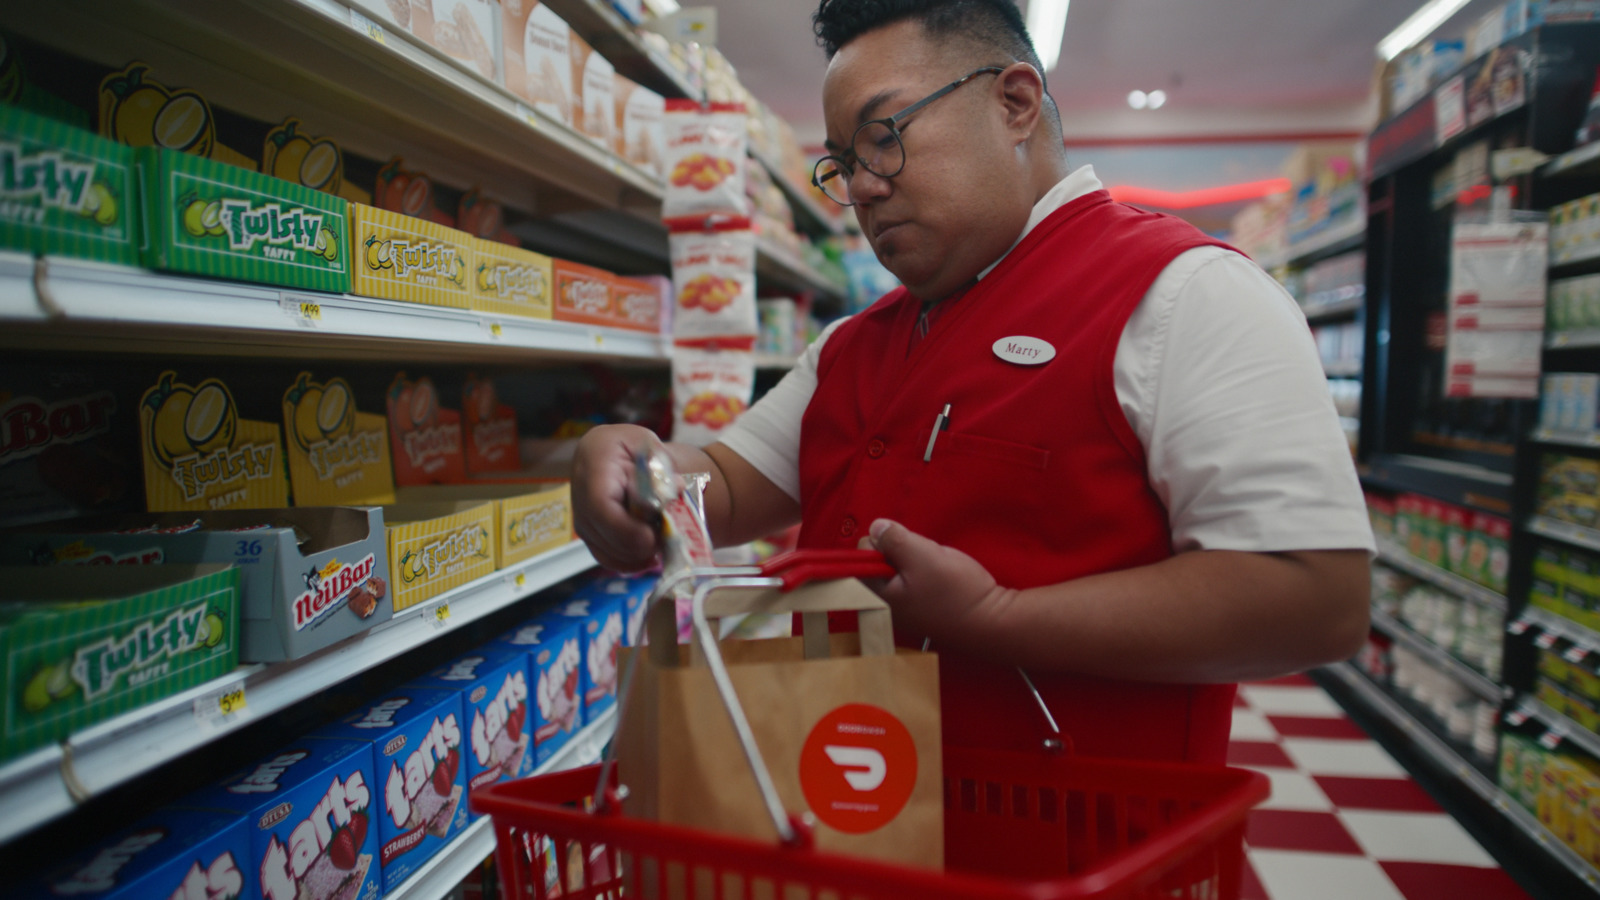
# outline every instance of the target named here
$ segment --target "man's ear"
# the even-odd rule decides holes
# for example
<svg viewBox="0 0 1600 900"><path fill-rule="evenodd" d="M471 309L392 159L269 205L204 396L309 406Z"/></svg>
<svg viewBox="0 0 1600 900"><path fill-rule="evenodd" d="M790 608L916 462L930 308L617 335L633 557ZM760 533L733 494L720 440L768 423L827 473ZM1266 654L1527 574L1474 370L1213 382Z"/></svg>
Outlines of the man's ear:
<svg viewBox="0 0 1600 900"><path fill-rule="evenodd" d="M1043 79L1039 72L1029 64L1018 62L1009 66L996 77L1006 112L1006 126L1020 142L1028 139L1039 127L1045 101Z"/></svg>

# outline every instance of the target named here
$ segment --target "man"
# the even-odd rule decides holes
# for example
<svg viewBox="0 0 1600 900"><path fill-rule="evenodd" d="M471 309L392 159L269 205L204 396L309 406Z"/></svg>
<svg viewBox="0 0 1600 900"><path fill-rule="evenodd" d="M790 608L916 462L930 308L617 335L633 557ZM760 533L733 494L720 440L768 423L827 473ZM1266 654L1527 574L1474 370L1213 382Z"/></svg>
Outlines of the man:
<svg viewBox="0 0 1600 900"><path fill-rule="evenodd" d="M939 652L947 743L1034 749L1050 736L1041 700L1080 754L1218 762L1225 756L1234 682L1289 673L1351 656L1366 638L1370 537L1360 492L1312 341L1293 301L1253 263L1181 222L1113 203L1088 168L1069 170L1057 114L1017 9L1006 0L823 0L813 20L830 61L823 92L830 157L817 166L817 183L853 210L877 256L906 286L824 333L793 372L713 446L668 448L681 470L711 472L707 517L717 543L737 544L802 521L802 547L878 547L900 573L881 588L904 640ZM655 439L638 427L595 428L581 443L573 471L577 529L604 565L625 570L645 567L656 551L650 531L625 513L632 449Z"/></svg>

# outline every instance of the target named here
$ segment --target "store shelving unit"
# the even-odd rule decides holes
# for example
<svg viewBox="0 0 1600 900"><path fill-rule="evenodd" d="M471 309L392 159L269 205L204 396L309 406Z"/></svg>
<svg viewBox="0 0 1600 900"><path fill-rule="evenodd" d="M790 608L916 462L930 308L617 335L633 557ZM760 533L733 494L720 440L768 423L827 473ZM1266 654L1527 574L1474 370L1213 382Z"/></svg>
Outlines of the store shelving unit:
<svg viewBox="0 0 1600 900"><path fill-rule="evenodd" d="M1309 298L1302 307L1302 311L1309 323L1314 325L1325 321L1347 317L1359 313L1364 304L1364 295L1358 290L1351 296L1337 296L1329 299Z"/></svg>
<svg viewBox="0 0 1600 900"><path fill-rule="evenodd" d="M1529 606L1523 610L1518 618L1529 625L1585 648L1592 652L1600 653L1600 634L1576 622L1538 607ZM1519 633L1525 629L1516 628Z"/></svg>
<svg viewBox="0 0 1600 900"><path fill-rule="evenodd" d="M1371 621L1374 628L1423 656L1448 673L1457 681L1471 689L1479 698L1498 704L1504 699L1506 689L1482 673L1397 620L1376 609L1371 612Z"/></svg>
<svg viewBox="0 0 1600 900"><path fill-rule="evenodd" d="M1533 433L1530 437L1530 441L1547 445L1575 447L1592 449L1600 448L1600 432L1593 431L1575 432L1541 429Z"/></svg>
<svg viewBox="0 0 1600 900"><path fill-rule="evenodd" d="M1457 596L1470 600L1503 613L1508 611L1507 597L1484 586L1434 565L1416 557L1394 542L1380 538L1377 542L1379 560L1392 568L1399 570Z"/></svg>
<svg viewBox="0 0 1600 900"><path fill-rule="evenodd" d="M1567 152L1551 159L1540 170L1539 175L1546 179L1579 177L1587 175L1600 174L1600 142L1594 142Z"/></svg>
<svg viewBox="0 0 1600 900"><path fill-rule="evenodd" d="M762 152L752 148L750 154L753 160L763 166L787 199L794 214L797 225L803 233L817 235L840 235L845 232L840 218L829 216L812 196L790 180L779 163Z"/></svg>
<svg viewBox="0 0 1600 900"><path fill-rule="evenodd" d="M1529 532L1595 551L1600 551L1600 530L1586 527L1543 516L1535 516L1528 520L1526 527Z"/></svg>
<svg viewBox="0 0 1600 900"><path fill-rule="evenodd" d="M1555 333L1547 337L1546 344L1547 349L1585 349L1600 348L1600 330L1586 329Z"/></svg>
<svg viewBox="0 0 1600 900"><path fill-rule="evenodd" d="M666 97L698 98L701 94L687 78L641 39L635 29L604 0L543 0L546 4L613 66L618 73Z"/></svg>
<svg viewBox="0 0 1600 900"><path fill-rule="evenodd" d="M257 720L312 697L329 686L406 653L424 643L498 611L545 588L594 567L594 558L583 544L574 542L447 592L419 606L402 611L387 622L303 658L282 663L246 665L221 678L87 728L58 745L44 748L0 766L0 806L9 811L0 820L0 843L71 811L76 805ZM219 713L219 699L243 688L243 710L227 715Z"/></svg>
<svg viewBox="0 0 1600 900"><path fill-rule="evenodd" d="M767 354L755 354L755 367L759 370L781 370L786 371L793 368L800 356L796 355Z"/></svg>
<svg viewBox="0 0 1600 900"><path fill-rule="evenodd" d="M1360 248L1364 242L1366 230L1366 217L1364 212L1345 221L1331 224L1320 233L1292 244L1277 253L1265 254L1257 260L1260 265L1269 271L1289 266L1303 266L1315 261Z"/></svg>

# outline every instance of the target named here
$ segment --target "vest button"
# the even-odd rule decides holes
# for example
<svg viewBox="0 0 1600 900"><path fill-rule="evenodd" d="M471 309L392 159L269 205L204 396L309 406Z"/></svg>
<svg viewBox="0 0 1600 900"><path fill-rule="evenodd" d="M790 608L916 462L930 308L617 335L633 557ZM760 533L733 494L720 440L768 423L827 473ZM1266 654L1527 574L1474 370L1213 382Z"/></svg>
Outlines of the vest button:
<svg viewBox="0 0 1600 900"><path fill-rule="evenodd" d="M857 527L857 520L852 516L846 515L843 520L840 527L840 536L848 538L854 535Z"/></svg>
<svg viewBox="0 0 1600 900"><path fill-rule="evenodd" d="M886 451L886 445L881 439L872 439L867 446L867 453L871 458L876 459L882 457Z"/></svg>

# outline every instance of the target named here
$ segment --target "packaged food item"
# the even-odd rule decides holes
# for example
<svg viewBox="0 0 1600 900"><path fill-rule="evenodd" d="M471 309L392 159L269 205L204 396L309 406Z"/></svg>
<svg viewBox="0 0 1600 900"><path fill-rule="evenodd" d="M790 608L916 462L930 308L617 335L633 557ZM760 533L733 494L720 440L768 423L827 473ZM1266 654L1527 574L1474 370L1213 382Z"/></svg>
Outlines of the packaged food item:
<svg viewBox="0 0 1600 900"><path fill-rule="evenodd" d="M193 385L177 381L177 372L168 371L143 395L139 407L147 507L153 512L237 508L281 508L289 505L288 479L278 424L242 419L232 393L220 379L210 378Z"/></svg>
<svg viewBox="0 0 1600 900"><path fill-rule="evenodd" d="M0 454L0 524L17 525L90 513L138 508L138 470L124 450L137 442L136 417L126 396L119 398L106 374L90 369L32 365L9 367L0 388Z"/></svg>
<svg viewBox="0 0 1600 900"><path fill-rule="evenodd" d="M577 88L574 84L570 48L573 35L566 22L540 0L503 0L501 6L505 86L546 116L569 126L573 124L574 95Z"/></svg>
<svg viewBox="0 0 1600 900"><path fill-rule="evenodd" d="M622 645L626 647L641 646L645 640L643 629L648 600L657 583L659 575L651 574L643 575L606 577L591 582L579 591L575 599L597 598L609 604L620 600L623 605L623 622Z"/></svg>
<svg viewBox="0 0 1600 900"><path fill-rule="evenodd" d="M273 662L301 657L389 620L388 561L381 509L320 507L310 508L121 515L56 521L0 533L0 565L15 566L233 563L239 567L241 591L240 658L242 662Z"/></svg>
<svg viewBox="0 0 1600 900"><path fill-rule="evenodd" d="M283 395L283 425L287 441L288 465L296 506L374 505L393 502L394 475L389 454L388 422L384 416L359 412L353 390L345 379L336 376L323 382L313 381L311 372L301 372Z"/></svg>
<svg viewBox="0 0 1600 900"><path fill-rule="evenodd" d="M442 407L434 382L424 376L412 381L402 372L397 374L387 393L387 409L393 455L394 481L397 486L461 483L466 477L462 440L461 416L459 411Z"/></svg>
<svg viewBox="0 0 1600 900"><path fill-rule="evenodd" d="M402 488L398 497L404 503L454 501L488 502L493 504L497 568L506 568L570 542L573 538L570 484L564 479L520 479L491 484L483 483Z"/></svg>
<svg viewBox="0 0 1600 900"><path fill-rule="evenodd" d="M1442 512L1442 526L1444 541L1444 568L1451 572L1465 576L1468 570L1467 561L1469 540L1471 532L1472 515L1470 511L1452 504L1441 504Z"/></svg>
<svg viewBox="0 0 1600 900"><path fill-rule="evenodd" d="M366 742L371 759L374 792L382 792L382 813L376 816L383 891L391 892L467 826L468 819L462 697L457 689L439 690L410 686L389 692L336 722L312 732L310 736L339 743Z"/></svg>
<svg viewBox="0 0 1600 900"><path fill-rule="evenodd" d="M403 159L395 157L382 166L377 174L372 205L381 209L429 221L447 228L453 228L457 225L454 216L439 207L432 181L426 174L405 168Z"/></svg>
<svg viewBox="0 0 1600 900"><path fill-rule="evenodd" d="M194 89L170 89L153 78L148 64L135 60L120 71L107 75L100 83L98 94L98 130L101 136L134 148L162 148L213 160L251 171L256 169L255 161L218 141L214 114L207 100Z"/></svg>
<svg viewBox="0 0 1600 900"><path fill-rule="evenodd" d="M666 100L663 120L665 189L662 214L665 219L694 216L717 215L746 216L749 212L745 194L745 173L747 140L744 104L714 103L703 108L697 101L683 99Z"/></svg>
<svg viewBox="0 0 1600 900"><path fill-rule="evenodd" d="M298 119L291 117L269 131L263 142L260 173L317 190L355 202L370 204L372 199L366 191L344 181L344 165L342 149L333 139L308 134Z"/></svg>
<svg viewBox="0 0 1600 900"><path fill-rule="evenodd" d="M468 273L473 266L477 240L467 234L412 216L352 203L352 292L364 296L412 302L444 307L465 309L471 307L472 289Z"/></svg>
<svg viewBox="0 0 1600 900"><path fill-rule="evenodd" d="M382 785L375 779L372 748L367 742L301 738L214 785L185 797L177 806L188 809L221 810L241 815L249 835L249 857L243 867L250 881L248 897L264 900L361 900L378 896L382 888L379 838L384 796Z"/></svg>
<svg viewBox="0 0 1600 900"><path fill-rule="evenodd" d="M469 373L463 388L463 407L465 411L466 469L470 475L479 476L517 472L520 467L518 436L515 411L508 405L500 403L492 380Z"/></svg>
<svg viewBox="0 0 1600 900"><path fill-rule="evenodd" d="M703 446L715 442L721 434L747 407L753 391L754 375L754 357L746 351L675 347L672 364L674 419L673 440Z"/></svg>
<svg viewBox="0 0 1600 900"><path fill-rule="evenodd" d="M347 252L350 226L346 200L319 191L231 165L168 150L147 147L137 153L144 217L143 262L149 267L200 275L338 293L349 292L351 275Z"/></svg>
<svg viewBox="0 0 1600 900"><path fill-rule="evenodd" d="M1512 528L1509 520L1494 516L1486 516L1482 522L1489 550L1487 576L1483 583L1492 590L1504 594L1507 590L1510 562L1510 548Z"/></svg>
<svg viewBox="0 0 1600 900"><path fill-rule="evenodd" d="M249 855L249 834L243 818L234 813L202 810L162 809L140 819L136 823L22 889L22 897L41 900L45 898L82 897L91 900L132 900L136 898L165 897L175 900L210 900L214 898L237 898L258 894L246 866Z"/></svg>
<svg viewBox="0 0 1600 900"><path fill-rule="evenodd" d="M54 567L0 567L6 599L0 602L0 708L5 728L0 733L0 758L8 758L63 738L96 722L196 686L232 671L238 664L239 571L227 565L168 566Z"/></svg>
<svg viewBox="0 0 1600 900"><path fill-rule="evenodd" d="M582 648L581 621L546 611L497 639L496 645L517 652L527 652L529 660L529 678L534 700L530 724L534 745L534 766L542 766L570 742L571 737L584 726L584 697L581 690Z"/></svg>
<svg viewBox="0 0 1600 900"><path fill-rule="evenodd" d="M639 168L659 178L663 175L664 140L663 123L665 101L662 96L617 74L613 88L616 119L614 152Z"/></svg>
<svg viewBox="0 0 1600 900"><path fill-rule="evenodd" d="M624 645L625 625L623 596L593 591L581 592L554 610L556 615L579 621L583 661L581 683L584 711L584 724L591 724L615 706L618 682L618 648Z"/></svg>
<svg viewBox="0 0 1600 900"><path fill-rule="evenodd" d="M475 245L476 253L471 308L480 312L543 319L552 318L552 260L548 257L512 246L480 238Z"/></svg>
<svg viewBox="0 0 1600 900"><path fill-rule="evenodd" d="M616 317L612 324L616 327L650 333L660 333L662 329L662 292L658 285L647 280L621 277L617 276L612 279L612 297Z"/></svg>
<svg viewBox="0 0 1600 900"><path fill-rule="evenodd" d="M554 294L553 318L557 320L587 324L612 325L618 321L612 297L612 275L606 271L562 260L556 258L553 262Z"/></svg>
<svg viewBox="0 0 1600 900"><path fill-rule="evenodd" d="M610 151L616 143L615 69L612 64L575 33L568 38L576 100L573 110L573 125L576 130Z"/></svg>
<svg viewBox="0 0 1600 900"><path fill-rule="evenodd" d="M755 295L756 238L749 219L731 218L708 223L702 219L668 220L669 240L675 301L673 313L673 335L678 342L735 336L753 338L759 331Z"/></svg>
<svg viewBox="0 0 1600 900"><path fill-rule="evenodd" d="M138 184L133 150L60 122L7 105L0 105L0 240L0 246L45 254L59 254L128 265L138 265L140 244Z"/></svg>
<svg viewBox="0 0 1600 900"><path fill-rule="evenodd" d="M430 34L419 36L452 58L462 62L484 78L499 83L499 51L501 44L499 37L500 13L494 0L430 0L423 6L431 6L432 17Z"/></svg>
<svg viewBox="0 0 1600 900"><path fill-rule="evenodd" d="M412 683L416 687L459 692L463 705L461 725L466 735L465 784L468 792L499 781L527 777L534 769L528 713L528 658L525 652L489 647L467 653ZM469 820L477 817L468 809Z"/></svg>
<svg viewBox="0 0 1600 900"><path fill-rule="evenodd" d="M393 577L393 606L396 613L433 598L443 592L492 573L496 567L497 556L495 511L492 503L467 501L442 501L388 505L383 510Z"/></svg>

